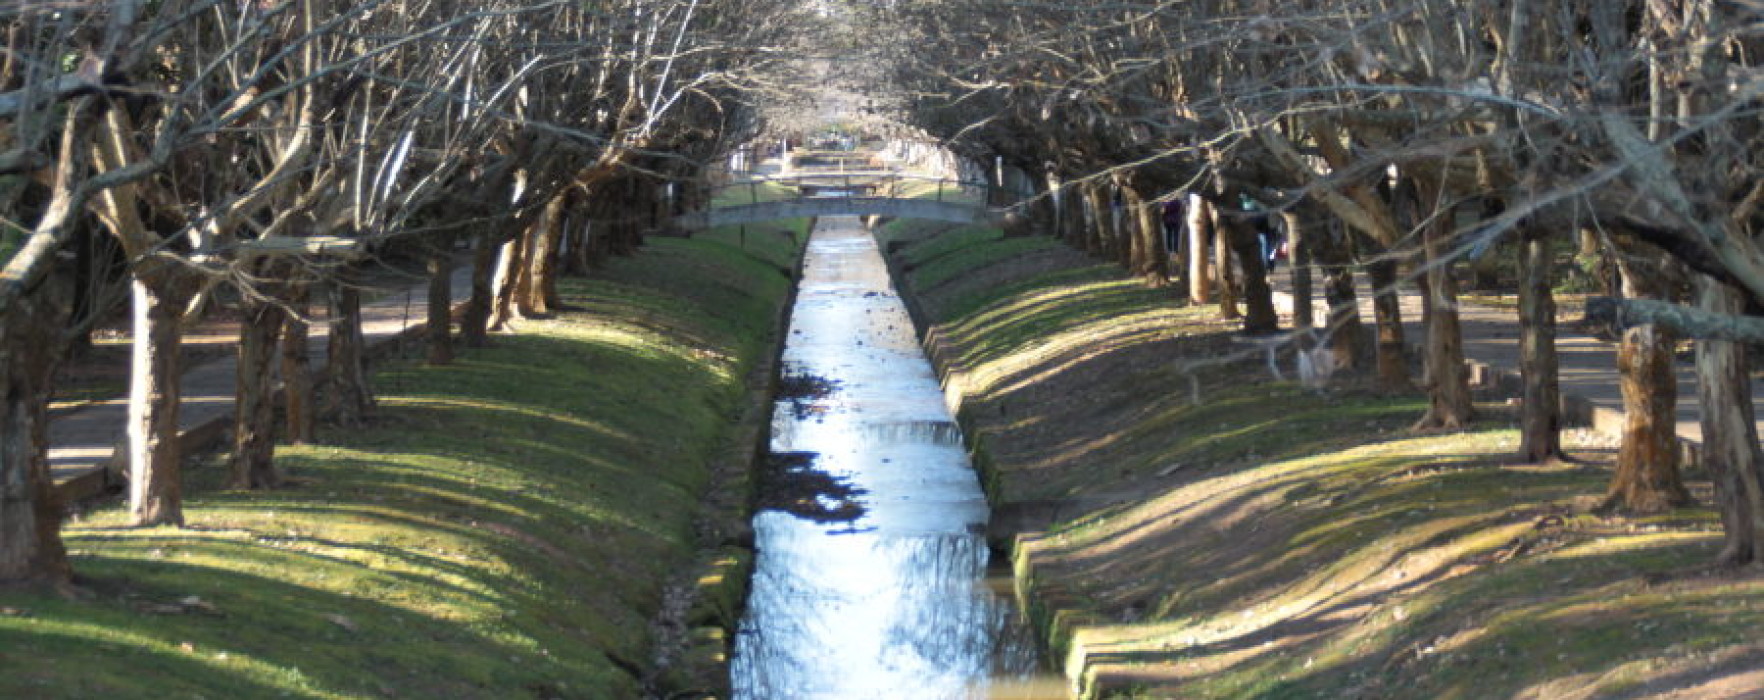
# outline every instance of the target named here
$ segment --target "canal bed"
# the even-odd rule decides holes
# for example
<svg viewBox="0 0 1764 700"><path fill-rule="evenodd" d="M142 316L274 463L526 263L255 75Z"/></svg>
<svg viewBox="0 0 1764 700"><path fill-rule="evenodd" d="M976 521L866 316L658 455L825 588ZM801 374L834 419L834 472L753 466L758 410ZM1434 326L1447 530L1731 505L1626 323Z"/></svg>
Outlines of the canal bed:
<svg viewBox="0 0 1764 700"><path fill-rule="evenodd" d="M750 700L841 698L939 699L1045 697L1045 683L1032 682L1035 651L1013 620L1012 604L984 585L989 554L984 539L988 508L933 371L919 346L904 305L894 291L873 237L852 217L826 217L812 235L784 354L786 384L811 388L780 400L774 411L771 451L797 458L793 465L833 477L826 494L802 497L796 514L776 509L759 510L754 520L757 565L732 664L735 698Z"/></svg>

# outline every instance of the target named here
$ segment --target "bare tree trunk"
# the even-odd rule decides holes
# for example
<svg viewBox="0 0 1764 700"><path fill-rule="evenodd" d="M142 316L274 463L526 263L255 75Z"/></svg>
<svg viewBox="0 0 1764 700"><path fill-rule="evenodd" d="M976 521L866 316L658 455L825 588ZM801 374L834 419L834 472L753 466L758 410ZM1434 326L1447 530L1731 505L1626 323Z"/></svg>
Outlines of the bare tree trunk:
<svg viewBox="0 0 1764 700"><path fill-rule="evenodd" d="M500 244L494 228L480 233L474 244L471 294L461 319L460 330L462 344L468 347L483 347L488 345L488 335L494 302L494 277Z"/></svg>
<svg viewBox="0 0 1764 700"><path fill-rule="evenodd" d="M1304 229L1307 216L1301 216L1301 210L1288 210L1284 215L1291 271L1293 308L1293 326L1296 330L1315 327L1313 303L1313 286L1309 245L1307 239L1310 234ZM1312 214L1311 208L1306 208L1305 213Z"/></svg>
<svg viewBox="0 0 1764 700"><path fill-rule="evenodd" d="M1377 329L1377 347L1376 362L1380 389L1389 392L1407 391L1412 387L1405 357L1405 341L1400 304L1396 260L1381 253L1366 266L1374 296L1374 312Z"/></svg>
<svg viewBox="0 0 1764 700"><path fill-rule="evenodd" d="M1261 243L1250 222L1238 218L1224 217L1220 222L1220 237L1228 242L1239 262L1242 278L1245 313L1243 317L1243 332L1247 334L1264 334L1278 331L1278 317L1272 302L1272 291L1267 279L1266 271L1261 253Z"/></svg>
<svg viewBox="0 0 1764 700"><path fill-rule="evenodd" d="M1339 225L1332 222L1328 227L1313 232L1308 243L1323 275L1324 296L1327 309L1325 332L1332 350L1334 366L1342 370L1352 370L1363 366L1366 353L1366 332L1361 316L1353 274L1351 242Z"/></svg>
<svg viewBox="0 0 1764 700"><path fill-rule="evenodd" d="M55 369L64 351L60 333L68 322L67 294L41 290L14 300L0 329L0 583L66 583L72 575L60 534L62 507L47 460L48 401Z"/></svg>
<svg viewBox="0 0 1764 700"><path fill-rule="evenodd" d="M143 281L138 275L132 284L134 300L134 334L128 419L130 512L133 525L182 525L181 472L182 454L179 436L179 414L181 398L181 373L180 352L182 315L190 296L189 285L174 272L154 281Z"/></svg>
<svg viewBox="0 0 1764 700"><path fill-rule="evenodd" d="M562 257L561 275L582 277L590 273L590 229L585 211L579 211L576 216L567 217L563 223L565 252ZM586 206L578 209L586 210Z"/></svg>
<svg viewBox="0 0 1764 700"><path fill-rule="evenodd" d="M1134 220L1132 231L1135 238L1133 249L1134 260L1131 269L1148 287L1157 288L1167 287L1170 281L1169 254L1163 241L1161 210L1156 203L1147 201L1133 188L1122 188L1128 213Z"/></svg>
<svg viewBox="0 0 1764 700"><path fill-rule="evenodd" d="M1077 185L1066 184L1059 190L1060 196L1059 205L1061 221L1060 235L1062 240L1075 249L1082 250L1086 249L1088 238L1085 223L1085 205L1081 189Z"/></svg>
<svg viewBox="0 0 1764 700"><path fill-rule="evenodd" d="M274 372L278 337L286 316L284 308L269 300L249 300L245 304L237 352L234 433L234 449L231 462L231 487L247 489L266 489L278 487L282 481L274 465L275 424L274 395Z"/></svg>
<svg viewBox="0 0 1764 700"><path fill-rule="evenodd" d="M314 382L309 351L310 328L307 321L311 311L311 283L304 281L294 283L289 296L289 305L298 313L286 315L281 335L281 376L283 386L287 439L294 444L309 444L315 441L314 398Z"/></svg>
<svg viewBox="0 0 1764 700"><path fill-rule="evenodd" d="M1724 545L1718 556L1719 564L1734 566L1764 561L1764 455L1760 451L1750 384L1750 365L1746 345L1737 342L1702 340L1697 342L1696 361L1703 441L1702 462L1712 476L1724 528ZM1699 309L1718 313L1737 315L1744 312L1743 300L1734 288L1700 274L1696 280Z"/></svg>
<svg viewBox="0 0 1764 700"><path fill-rule="evenodd" d="M627 196L615 212L613 235L610 239L609 252L616 256L628 256L634 254L643 244L643 229L648 219L647 212L651 211L655 193L644 177L628 177L623 179L623 189Z"/></svg>
<svg viewBox="0 0 1764 700"><path fill-rule="evenodd" d="M1671 366L1672 337L1656 326L1646 325L1624 331L1618 354L1620 382L1625 408L1625 425L1616 473L1607 495L1605 506L1640 513L1656 513L1687 504L1690 497L1681 482L1678 469L1679 451L1674 428L1676 389L1660 390L1675 384Z"/></svg>
<svg viewBox="0 0 1764 700"><path fill-rule="evenodd" d="M1602 507L1640 513L1659 513L1691 502L1679 474L1679 447L1675 432L1677 385L1672 366L1673 336L1658 325L1646 324L1624 330L1616 358L1625 413L1625 424L1616 472ZM1624 292L1631 298L1660 298L1663 285L1664 270L1624 265Z"/></svg>
<svg viewBox="0 0 1764 700"><path fill-rule="evenodd" d="M1241 313L1238 307L1236 276L1233 272L1231 234L1224 214L1220 212L1217 206L1209 204L1208 210L1212 213L1211 227L1213 234L1213 258L1215 266L1213 277L1220 317L1228 320L1240 318Z"/></svg>
<svg viewBox="0 0 1764 700"><path fill-rule="evenodd" d="M1113 238L1112 248L1115 262L1122 270L1132 274L1137 260L1139 239L1136 233L1137 220L1126 201L1124 188L1117 186L1110 188L1110 206L1108 219L1110 223L1109 233Z"/></svg>
<svg viewBox="0 0 1764 700"><path fill-rule="evenodd" d="M1128 187L1117 185L1115 190L1118 203L1116 210L1117 220L1117 232L1121 240L1120 249L1122 253L1118 261L1124 271L1131 275L1137 275L1146 255L1140 217L1137 213L1141 203L1135 193Z"/></svg>
<svg viewBox="0 0 1764 700"><path fill-rule="evenodd" d="M444 241L436 241L428 252L426 263L428 283L425 327L428 347L427 362L432 365L445 365L450 363L454 357L452 338L452 264L450 246Z"/></svg>
<svg viewBox="0 0 1764 700"><path fill-rule="evenodd" d="M610 224L603 218L591 218L583 224L584 255L586 265L591 270L602 266L610 255L610 237L612 229Z"/></svg>
<svg viewBox="0 0 1764 700"><path fill-rule="evenodd" d="M1549 279L1550 258L1545 234L1526 226L1519 244L1519 290L1520 367L1523 389L1520 411L1520 459L1534 463L1554 461L1564 457L1561 445L1561 402L1556 347L1555 305Z"/></svg>
<svg viewBox="0 0 1764 700"><path fill-rule="evenodd" d="M1057 237L1059 222L1059 216L1045 175L1039 176L1026 174L1025 178L1031 190L1027 206L1031 231L1035 235Z"/></svg>
<svg viewBox="0 0 1764 700"><path fill-rule="evenodd" d="M1577 256L1597 256L1606 253L1596 231L1589 227L1582 227L1577 230L1576 236L1577 248Z"/></svg>
<svg viewBox="0 0 1764 700"><path fill-rule="evenodd" d="M375 402L367 377L362 327L359 283L354 267L341 268L329 288L332 319L327 341L326 390L326 414L333 423L347 427L361 426L372 415Z"/></svg>
<svg viewBox="0 0 1764 700"><path fill-rule="evenodd" d="M610 223L607 250L610 257L623 257L631 255L635 252L636 246L632 243L636 238L639 225L629 209L620 209Z"/></svg>
<svg viewBox="0 0 1764 700"><path fill-rule="evenodd" d="M555 279L557 270L556 264L561 236L562 219L568 192L557 194L548 201L536 222L530 244L524 252L527 258L523 284L519 288L520 295L517 301L523 315L534 316L549 314L558 302Z"/></svg>
<svg viewBox="0 0 1764 700"><path fill-rule="evenodd" d="M1459 320L1456 281L1452 276L1444 239L1450 235L1451 221L1440 215L1423 226L1424 267L1428 297L1432 301L1427 320L1427 347L1426 360L1429 377L1429 409L1416 425L1418 429L1436 428L1457 429L1468 425L1474 416L1474 407L1469 388Z"/></svg>
<svg viewBox="0 0 1764 700"><path fill-rule="evenodd" d="M514 303L526 269L522 264L523 252L529 241L530 231L523 230L504 241L499 248L492 285L494 291L489 322L489 331L506 331L510 322L520 317L518 304Z"/></svg>
<svg viewBox="0 0 1764 700"><path fill-rule="evenodd" d="M1112 208L1106 191L1102 185L1092 180L1081 186L1091 215L1091 225L1085 235L1085 251L1096 257L1110 257L1114 255L1115 238L1112 233L1113 223Z"/></svg>
<svg viewBox="0 0 1764 700"><path fill-rule="evenodd" d="M1188 199L1188 207L1186 212L1188 244L1188 282L1190 303L1198 305L1205 304L1210 300L1213 285L1212 264L1209 254L1211 247L1212 223L1211 204L1205 199L1191 195Z"/></svg>
<svg viewBox="0 0 1764 700"><path fill-rule="evenodd" d="M1502 246L1497 246L1493 249L1470 261L1471 289L1478 291L1485 291L1498 289L1500 285L1500 264L1501 256L1496 254Z"/></svg>

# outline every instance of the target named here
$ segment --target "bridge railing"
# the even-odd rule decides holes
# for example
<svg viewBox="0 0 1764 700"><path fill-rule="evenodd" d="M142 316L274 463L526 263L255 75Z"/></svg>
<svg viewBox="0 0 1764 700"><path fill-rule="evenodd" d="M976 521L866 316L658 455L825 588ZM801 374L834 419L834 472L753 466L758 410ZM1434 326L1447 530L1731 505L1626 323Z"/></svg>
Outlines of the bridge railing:
<svg viewBox="0 0 1764 700"><path fill-rule="evenodd" d="M748 204L782 200L776 197L761 198L760 187L766 184L779 184L795 187L796 191L789 199L827 198L811 193L815 190L834 190L850 194L862 190L885 190L879 197L923 199L925 192L906 195L902 184L914 182L928 184L931 201L942 202L948 197L977 196L976 206L986 206L994 186L987 182L921 175L891 170L867 171L801 172L785 175L761 175L727 182L713 187L712 198L714 202L724 191L745 190Z"/></svg>

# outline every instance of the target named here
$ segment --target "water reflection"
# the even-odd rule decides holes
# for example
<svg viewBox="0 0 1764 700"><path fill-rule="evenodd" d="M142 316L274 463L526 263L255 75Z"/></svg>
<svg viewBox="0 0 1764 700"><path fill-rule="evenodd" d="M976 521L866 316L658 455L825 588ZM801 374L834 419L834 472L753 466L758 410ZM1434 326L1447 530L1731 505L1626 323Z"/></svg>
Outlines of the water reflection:
<svg viewBox="0 0 1764 700"><path fill-rule="evenodd" d="M821 378L829 390L811 400L813 410L801 410L802 398L783 399L775 412L771 449L778 453L815 453L815 468L861 490L862 515L850 522L819 522L776 510L761 511L754 521L758 560L747 613L741 627L732 668L736 697L766 700L777 698L979 698L1026 678L1034 666L1032 647L1011 623L1011 606L983 585L989 555L982 537L987 516L985 501L931 369L917 345L902 303L893 293L872 238L851 217L823 218L812 239L785 357L791 375Z"/></svg>

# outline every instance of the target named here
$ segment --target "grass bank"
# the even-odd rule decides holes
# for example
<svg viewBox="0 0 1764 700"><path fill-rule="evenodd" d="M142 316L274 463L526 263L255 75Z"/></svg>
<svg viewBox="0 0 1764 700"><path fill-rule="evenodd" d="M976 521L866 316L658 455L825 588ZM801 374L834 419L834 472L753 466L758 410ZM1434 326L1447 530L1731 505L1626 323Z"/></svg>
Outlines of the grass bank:
<svg viewBox="0 0 1764 700"><path fill-rule="evenodd" d="M882 231L950 390L960 394L961 414L1002 526L1011 530L1017 585L1058 664L1087 697L1234 698L1742 697L1763 686L1764 584L1754 572L1702 572L1720 542L1716 515L1701 507L1643 520L1589 514L1610 478L1611 445L1605 437L1571 430L1577 465L1527 465L1508 460L1518 445L1510 411L1499 400L1480 406L1485 417L1468 431L1417 435L1405 429L1425 408L1424 396L1385 396L1348 383L1320 392L1273 380L1259 351L1235 341L1209 308L1184 307L1172 293L1145 289L1051 240L1003 237L996 231L895 222ZM1692 485L1705 504L1712 499L1706 481Z"/></svg>
<svg viewBox="0 0 1764 700"><path fill-rule="evenodd" d="M744 506L743 480L768 401L767 373L805 226L797 221L796 234L729 244L730 232L654 241L641 252L561 287L567 309L440 368L394 358L376 371L380 413L368 429L324 432L319 445L279 447L277 458L296 486L272 492L225 491L219 459L190 467L185 528L126 528L120 507L101 508L70 523L65 534L84 595L75 599L0 592L0 697L630 698L656 670L658 648L712 662L723 647L718 627L732 625L740 594L724 589L693 597L690 585L740 579L741 549L716 546L737 536L727 508ZM676 687L708 681L683 669L658 682ZM707 491L725 492L720 513L702 504Z"/></svg>

